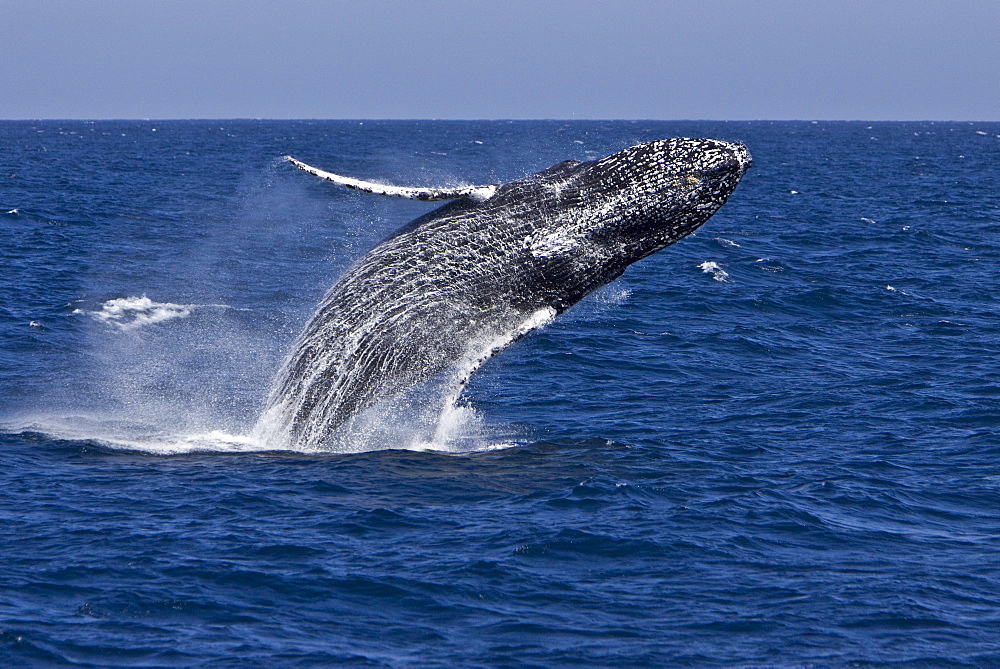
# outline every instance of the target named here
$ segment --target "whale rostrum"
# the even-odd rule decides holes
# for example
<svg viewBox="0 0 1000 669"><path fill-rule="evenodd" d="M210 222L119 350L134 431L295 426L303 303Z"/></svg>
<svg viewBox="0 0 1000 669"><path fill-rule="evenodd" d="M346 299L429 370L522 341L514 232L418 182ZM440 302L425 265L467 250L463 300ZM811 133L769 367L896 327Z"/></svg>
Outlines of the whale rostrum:
<svg viewBox="0 0 1000 669"><path fill-rule="evenodd" d="M643 143L590 162L565 161L510 183L442 189L387 186L332 174L289 158L296 167L334 183L376 194L423 200L452 200L397 230L354 263L328 291L278 372L258 427L271 439L292 447L322 449L335 442L359 415L435 379L454 389L446 394L453 402L472 373L487 359L622 274L629 265L675 242L697 229L726 201L752 162L745 146L716 140L679 138Z"/></svg>

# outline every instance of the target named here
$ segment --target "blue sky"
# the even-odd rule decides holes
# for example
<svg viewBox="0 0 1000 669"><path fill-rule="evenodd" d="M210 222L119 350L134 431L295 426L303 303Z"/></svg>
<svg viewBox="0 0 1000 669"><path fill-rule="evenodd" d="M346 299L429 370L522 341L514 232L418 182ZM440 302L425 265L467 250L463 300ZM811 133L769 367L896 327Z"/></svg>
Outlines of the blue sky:
<svg viewBox="0 0 1000 669"><path fill-rule="evenodd" d="M3 37L0 53L0 118L439 118L1000 120L1000 0L616 0L430 0L347 2L311 0L0 0Z"/></svg>

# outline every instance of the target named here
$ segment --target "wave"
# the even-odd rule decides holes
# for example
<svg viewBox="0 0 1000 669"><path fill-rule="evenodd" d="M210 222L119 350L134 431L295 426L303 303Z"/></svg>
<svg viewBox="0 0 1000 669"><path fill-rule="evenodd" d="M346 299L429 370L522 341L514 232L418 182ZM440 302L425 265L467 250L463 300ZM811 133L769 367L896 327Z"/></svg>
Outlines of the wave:
<svg viewBox="0 0 1000 669"><path fill-rule="evenodd" d="M721 282L727 282L730 276L717 262L711 261L702 262L698 267L703 270L703 272L711 275L714 280Z"/></svg>

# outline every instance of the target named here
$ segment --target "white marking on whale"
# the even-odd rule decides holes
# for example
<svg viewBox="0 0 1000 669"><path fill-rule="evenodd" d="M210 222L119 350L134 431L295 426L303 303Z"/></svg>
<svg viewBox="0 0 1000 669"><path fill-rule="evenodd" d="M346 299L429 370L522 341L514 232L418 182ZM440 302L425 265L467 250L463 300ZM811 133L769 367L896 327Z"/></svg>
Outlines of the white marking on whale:
<svg viewBox="0 0 1000 669"><path fill-rule="evenodd" d="M464 197L469 197L478 201L486 200L494 194L496 189L495 185L459 187L450 189L442 188L399 187L360 180L331 173L308 165L290 156L285 156L285 159L300 169L323 179L339 185L369 193L404 199L413 199L427 201L449 200Z"/></svg>

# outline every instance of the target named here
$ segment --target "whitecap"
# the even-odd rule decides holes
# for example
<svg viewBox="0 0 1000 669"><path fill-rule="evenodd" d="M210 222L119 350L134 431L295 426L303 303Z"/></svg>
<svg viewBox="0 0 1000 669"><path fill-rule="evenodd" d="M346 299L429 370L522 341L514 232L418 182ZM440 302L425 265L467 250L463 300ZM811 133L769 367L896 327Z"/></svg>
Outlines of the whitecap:
<svg viewBox="0 0 1000 669"><path fill-rule="evenodd" d="M713 261L707 261L697 266L702 269L704 273L711 274L713 279L722 282L727 282L729 278L729 274L717 263Z"/></svg>

